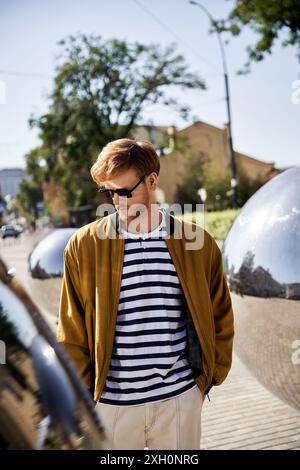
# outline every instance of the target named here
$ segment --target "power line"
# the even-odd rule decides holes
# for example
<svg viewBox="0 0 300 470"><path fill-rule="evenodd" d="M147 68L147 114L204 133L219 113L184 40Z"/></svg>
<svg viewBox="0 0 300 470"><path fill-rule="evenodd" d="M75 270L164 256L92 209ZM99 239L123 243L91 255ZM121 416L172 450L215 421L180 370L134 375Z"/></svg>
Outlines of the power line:
<svg viewBox="0 0 300 470"><path fill-rule="evenodd" d="M202 103L200 102L198 105L199 107L209 105L216 104L222 102L226 101L225 100L225 98L219 98L219 99L207 101Z"/></svg>
<svg viewBox="0 0 300 470"><path fill-rule="evenodd" d="M53 78L51 75L50 75L35 73L31 73L14 71L0 70L0 74L6 75L10 75L26 77L43 78L48 78L46 79Z"/></svg>
<svg viewBox="0 0 300 470"><path fill-rule="evenodd" d="M168 32L174 37L175 37L177 41L181 43L203 62L208 66L219 73L211 76L219 76L220 74L218 67L211 63L206 59L199 54L194 48L183 39L167 25L160 20L155 14L146 7L138 0L133 0L142 10L150 16L164 29Z"/></svg>
<svg viewBox="0 0 300 470"><path fill-rule="evenodd" d="M7 141L7 142L2 141L2 143L0 140L0 145L5 145L9 146L12 145L22 145L22 142L18 141L9 141L11 142Z"/></svg>

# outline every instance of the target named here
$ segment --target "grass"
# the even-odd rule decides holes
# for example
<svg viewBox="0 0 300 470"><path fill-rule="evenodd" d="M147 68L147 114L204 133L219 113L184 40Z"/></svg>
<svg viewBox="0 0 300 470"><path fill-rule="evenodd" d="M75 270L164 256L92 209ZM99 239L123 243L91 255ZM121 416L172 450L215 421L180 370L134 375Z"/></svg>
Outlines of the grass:
<svg viewBox="0 0 300 470"><path fill-rule="evenodd" d="M227 209L227 210L211 212L204 212L204 227L216 240L224 240L235 219L239 213L241 209ZM183 220L195 222L197 216L197 212L187 213L182 216ZM198 222L202 227L203 225L201 222L203 216L200 212L198 215L199 220Z"/></svg>

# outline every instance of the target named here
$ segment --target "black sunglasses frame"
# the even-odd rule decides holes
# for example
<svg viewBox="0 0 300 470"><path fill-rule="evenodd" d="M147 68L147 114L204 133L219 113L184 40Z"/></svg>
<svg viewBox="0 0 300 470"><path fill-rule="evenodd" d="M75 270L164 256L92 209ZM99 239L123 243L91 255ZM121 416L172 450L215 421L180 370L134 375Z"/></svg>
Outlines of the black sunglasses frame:
<svg viewBox="0 0 300 470"><path fill-rule="evenodd" d="M124 188L112 189L108 189L102 186L98 188L98 192L102 193L106 193L107 197L109 198L113 198L115 194L117 194L122 197L131 198L132 196L132 192L144 181L145 177L145 176L146 175L142 176L138 182L133 188L129 189Z"/></svg>

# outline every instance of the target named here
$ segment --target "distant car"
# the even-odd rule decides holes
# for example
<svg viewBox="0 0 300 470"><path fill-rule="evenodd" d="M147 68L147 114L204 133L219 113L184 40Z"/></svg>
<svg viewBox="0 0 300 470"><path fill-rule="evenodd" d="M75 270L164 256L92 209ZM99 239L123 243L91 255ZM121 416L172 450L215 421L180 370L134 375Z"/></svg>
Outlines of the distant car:
<svg viewBox="0 0 300 470"><path fill-rule="evenodd" d="M1 238L6 239L4 238L12 237L17 238L21 233L21 231L17 228L16 228L12 225L3 225L0 230L0 234Z"/></svg>
<svg viewBox="0 0 300 470"><path fill-rule="evenodd" d="M24 229L24 226L20 224L16 224L14 225L15 231L16 229L19 233L23 233Z"/></svg>

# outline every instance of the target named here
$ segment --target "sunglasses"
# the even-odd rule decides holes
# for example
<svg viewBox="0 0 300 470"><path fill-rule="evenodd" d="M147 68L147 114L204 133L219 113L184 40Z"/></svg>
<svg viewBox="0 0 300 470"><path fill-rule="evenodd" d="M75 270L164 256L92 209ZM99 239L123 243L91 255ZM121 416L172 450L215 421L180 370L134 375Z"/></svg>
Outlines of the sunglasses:
<svg viewBox="0 0 300 470"><path fill-rule="evenodd" d="M109 198L113 198L115 194L118 194L118 196L127 197L125 198L130 198L132 197L132 193L141 183L145 178L145 176L142 176L138 182L133 188L129 189L122 188L114 189L108 189L102 186L101 185L98 189L98 192L102 193L106 193L107 197Z"/></svg>

